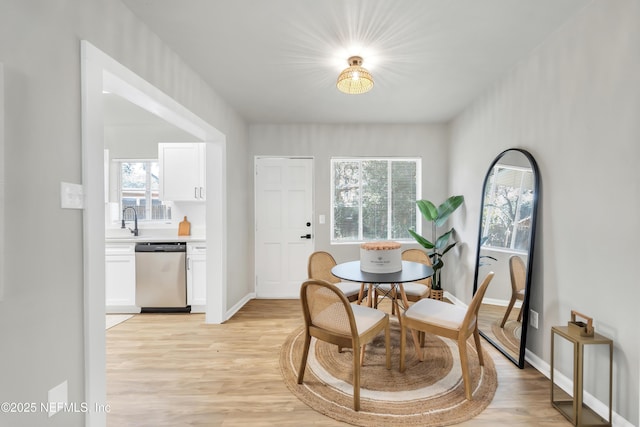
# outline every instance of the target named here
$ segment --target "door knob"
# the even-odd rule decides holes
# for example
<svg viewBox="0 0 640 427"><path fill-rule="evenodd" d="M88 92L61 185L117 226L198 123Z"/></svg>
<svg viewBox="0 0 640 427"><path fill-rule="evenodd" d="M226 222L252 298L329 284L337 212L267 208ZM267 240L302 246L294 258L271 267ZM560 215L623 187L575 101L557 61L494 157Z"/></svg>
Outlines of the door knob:
<svg viewBox="0 0 640 427"><path fill-rule="evenodd" d="M311 234L308 234L300 236L300 238L305 239L311 239Z"/></svg>

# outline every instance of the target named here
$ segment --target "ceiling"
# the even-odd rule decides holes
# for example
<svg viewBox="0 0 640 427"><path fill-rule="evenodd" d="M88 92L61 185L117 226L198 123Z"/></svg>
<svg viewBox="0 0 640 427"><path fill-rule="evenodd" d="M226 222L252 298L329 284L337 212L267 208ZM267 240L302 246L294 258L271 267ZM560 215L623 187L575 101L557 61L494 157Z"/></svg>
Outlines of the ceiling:
<svg viewBox="0 0 640 427"><path fill-rule="evenodd" d="M494 84L590 0L180 0L122 0L125 4L210 85L223 98L250 123L427 123L448 121ZM364 57L363 66L371 72L375 80L374 90L362 95L345 95L335 88L337 75L347 66L347 57L358 54Z"/></svg>

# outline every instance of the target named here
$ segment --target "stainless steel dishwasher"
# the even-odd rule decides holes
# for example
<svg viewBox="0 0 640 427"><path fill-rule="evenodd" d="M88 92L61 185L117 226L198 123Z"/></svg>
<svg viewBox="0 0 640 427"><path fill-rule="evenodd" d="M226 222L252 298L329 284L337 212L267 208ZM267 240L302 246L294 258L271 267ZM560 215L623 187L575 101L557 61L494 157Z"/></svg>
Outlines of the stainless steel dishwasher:
<svg viewBox="0 0 640 427"><path fill-rule="evenodd" d="M136 305L141 307L141 312L189 312L191 307L187 306L186 285L186 242L164 242L162 243L137 243L135 249L136 281Z"/></svg>

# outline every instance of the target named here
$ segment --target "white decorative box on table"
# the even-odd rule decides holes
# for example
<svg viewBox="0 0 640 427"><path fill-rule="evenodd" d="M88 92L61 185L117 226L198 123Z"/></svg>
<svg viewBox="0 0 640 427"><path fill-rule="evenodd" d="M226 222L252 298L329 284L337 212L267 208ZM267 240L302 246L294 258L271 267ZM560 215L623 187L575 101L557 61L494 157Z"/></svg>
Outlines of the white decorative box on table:
<svg viewBox="0 0 640 427"><path fill-rule="evenodd" d="M402 270L401 251L401 243L384 241L378 242L361 243L360 252L360 263L362 272L377 273L390 273L397 272Z"/></svg>

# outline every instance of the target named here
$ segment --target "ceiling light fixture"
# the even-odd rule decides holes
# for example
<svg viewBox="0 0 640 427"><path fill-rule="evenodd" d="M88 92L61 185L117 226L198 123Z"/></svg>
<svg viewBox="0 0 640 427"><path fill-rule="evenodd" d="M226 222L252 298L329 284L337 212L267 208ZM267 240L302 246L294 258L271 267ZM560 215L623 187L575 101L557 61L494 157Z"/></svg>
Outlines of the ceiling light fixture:
<svg viewBox="0 0 640 427"><path fill-rule="evenodd" d="M349 67L343 70L340 74L337 80L337 87L341 92L349 94L361 94L367 92L373 88L374 81L369 71L362 67L363 58L357 56L353 56L348 59Z"/></svg>

